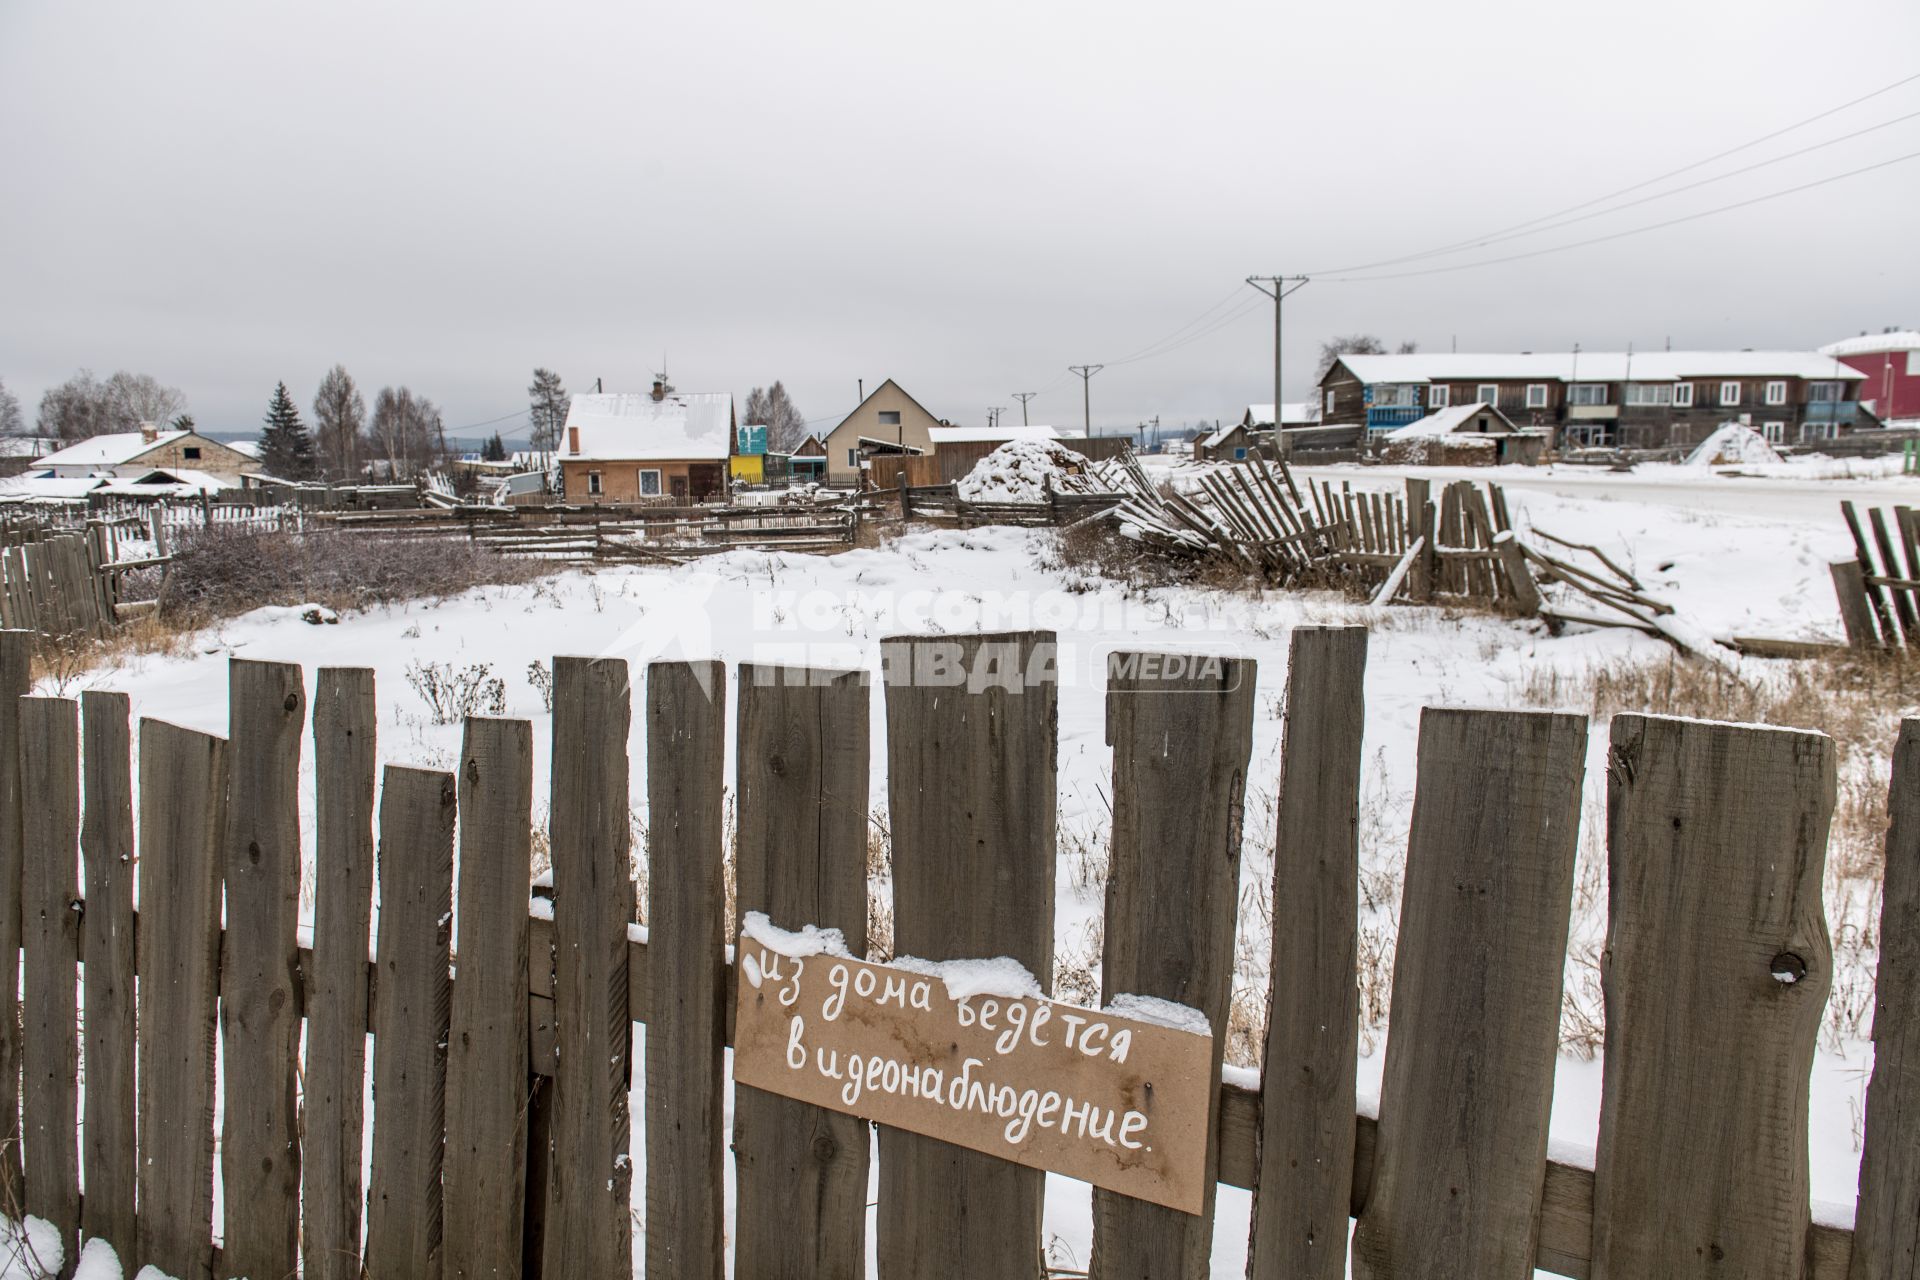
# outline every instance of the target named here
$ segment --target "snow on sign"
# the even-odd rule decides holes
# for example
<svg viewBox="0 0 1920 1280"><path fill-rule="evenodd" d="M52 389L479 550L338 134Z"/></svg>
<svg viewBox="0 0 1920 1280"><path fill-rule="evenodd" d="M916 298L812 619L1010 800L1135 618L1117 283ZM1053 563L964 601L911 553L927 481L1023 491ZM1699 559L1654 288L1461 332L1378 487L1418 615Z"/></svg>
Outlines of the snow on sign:
<svg viewBox="0 0 1920 1280"><path fill-rule="evenodd" d="M1202 1016L1182 1006L1124 996L1105 1012L1044 1000L1028 972L1011 960L877 965L850 958L836 931L786 932L750 912L740 938L734 1064L736 1082L1085 1181L1115 1192L1196 1214L1202 1210L1208 1136L1212 1126L1211 1035Z"/></svg>

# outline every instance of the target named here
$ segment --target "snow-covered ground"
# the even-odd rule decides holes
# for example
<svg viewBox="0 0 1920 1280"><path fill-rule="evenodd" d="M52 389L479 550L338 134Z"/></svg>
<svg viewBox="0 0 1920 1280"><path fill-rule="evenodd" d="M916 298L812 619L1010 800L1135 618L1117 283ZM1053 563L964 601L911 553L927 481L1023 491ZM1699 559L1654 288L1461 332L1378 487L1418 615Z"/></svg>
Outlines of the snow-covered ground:
<svg viewBox="0 0 1920 1280"><path fill-rule="evenodd" d="M1271 804L1278 773L1289 630L1301 624L1363 622L1371 626L1364 789L1367 870L1396 885L1411 803L1418 715L1425 705L1521 705L1520 687L1532 675L1670 654L1662 643L1628 631L1546 633L1534 624L1408 607L1372 610L1326 593L1231 593L1183 587L1137 592L1051 564L1051 534L1009 529L912 533L886 546L827 557L739 551L690 565L570 571L532 585L502 587L310 625L297 609L263 609L203 632L181 656L135 656L56 691L96 686L129 692L135 713L223 734L227 658L275 659L317 666L370 666L378 672L381 760L451 769L459 746L458 723L439 723L408 676L433 663L500 682L498 710L536 722L536 808L545 810L549 721L535 669L557 653L620 656L632 662L702 657L878 669L878 640L892 634L1046 627L1061 638L1059 793L1063 849L1104 847L1110 753L1103 736L1105 655L1120 648L1170 648L1251 656L1259 665L1245 866L1248 888L1270 893ZM1628 476L1576 467L1419 472L1432 478L1499 479L1519 522L1604 547L1707 633L1831 637L1840 633L1826 563L1851 552L1836 506L1842 496L1873 504L1920 500L1920 481L1889 474L1818 480L1804 463L1783 475L1741 479L1692 468L1642 468ZM1870 1047L1855 1041L1821 1053L1813 1083L1813 1186L1816 1199L1851 1206ZM1557 1152L1592 1148L1597 1124L1601 1064L1568 1056L1560 1062L1553 1131ZM1083 948L1103 904L1096 870L1084 856L1062 854L1057 937L1063 952ZM1047 1221L1059 1262L1087 1263L1091 1226L1088 1188L1056 1177L1049 1182ZM1216 1275L1243 1275L1249 1203L1245 1192L1221 1189ZM1404 471L1350 467L1311 473L1358 489L1399 487ZM883 689L875 682L872 806L885 806ZM1597 822L1604 793L1604 735L1594 726L1586 821ZM632 740L634 807L644 812L644 725L637 716ZM1366 1037L1360 1091L1374 1093L1384 1058L1376 1034ZM636 1162L642 1158L642 1095L634 1096ZM1375 913L1390 934L1394 903ZM1591 831L1583 842L1583 862L1597 853Z"/></svg>

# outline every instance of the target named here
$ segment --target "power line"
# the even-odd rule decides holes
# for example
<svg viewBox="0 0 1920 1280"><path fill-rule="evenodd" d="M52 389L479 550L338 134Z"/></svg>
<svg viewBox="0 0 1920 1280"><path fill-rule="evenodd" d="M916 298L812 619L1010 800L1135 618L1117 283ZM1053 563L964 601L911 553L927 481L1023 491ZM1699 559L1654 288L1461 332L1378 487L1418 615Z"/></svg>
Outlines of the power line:
<svg viewBox="0 0 1920 1280"><path fill-rule="evenodd" d="M1742 152L1920 80L1920 72L1915 72L1866 94L1705 158L1616 190L1489 233L1395 258L1308 273L1317 277L1328 277L1378 268L1445 254L1472 247L1487 239L1504 236L1593 206L1665 181Z"/></svg>
<svg viewBox="0 0 1920 1280"><path fill-rule="evenodd" d="M1584 240L1523 253L1447 266L1367 276L1313 277L1328 282L1365 283L1455 272L1534 258L1612 241L1693 221L1718 214L1756 205L1919 158L1920 152L1915 152L1792 187L1675 218Z"/></svg>

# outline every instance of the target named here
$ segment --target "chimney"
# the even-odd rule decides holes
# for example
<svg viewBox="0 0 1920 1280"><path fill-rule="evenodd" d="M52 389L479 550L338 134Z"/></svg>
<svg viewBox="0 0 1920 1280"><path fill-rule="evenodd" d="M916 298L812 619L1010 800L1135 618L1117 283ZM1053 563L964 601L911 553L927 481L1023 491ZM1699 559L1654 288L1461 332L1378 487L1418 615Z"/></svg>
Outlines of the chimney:
<svg viewBox="0 0 1920 1280"><path fill-rule="evenodd" d="M152 444L156 442L159 433L156 424L150 421L143 421L140 425L140 432L143 443Z"/></svg>
<svg viewBox="0 0 1920 1280"><path fill-rule="evenodd" d="M577 455L580 451L579 430L577 426L568 428L568 436L569 452Z"/></svg>
<svg viewBox="0 0 1920 1280"><path fill-rule="evenodd" d="M657 403L665 398L666 386L663 379L657 378L652 383L651 399Z"/></svg>

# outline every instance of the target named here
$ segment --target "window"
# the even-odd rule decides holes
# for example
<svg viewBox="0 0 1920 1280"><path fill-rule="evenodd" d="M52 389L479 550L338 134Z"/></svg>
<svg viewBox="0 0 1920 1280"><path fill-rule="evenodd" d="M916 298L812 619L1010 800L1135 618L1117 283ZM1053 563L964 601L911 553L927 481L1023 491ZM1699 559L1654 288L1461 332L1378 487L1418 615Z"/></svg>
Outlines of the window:
<svg viewBox="0 0 1920 1280"><path fill-rule="evenodd" d="M1526 389L1526 407L1530 409L1546 408L1549 403L1549 387L1545 384L1529 384Z"/></svg>
<svg viewBox="0 0 1920 1280"><path fill-rule="evenodd" d="M1719 386L1719 402L1722 407L1739 405L1741 398L1741 384L1737 381L1722 381Z"/></svg>
<svg viewBox="0 0 1920 1280"><path fill-rule="evenodd" d="M1371 403L1376 407L1418 407L1420 403L1420 388L1418 384L1376 384L1370 388L1372 395Z"/></svg>
<svg viewBox="0 0 1920 1280"><path fill-rule="evenodd" d="M1783 379L1766 382L1765 389L1765 403L1769 405L1783 405L1787 403L1787 384Z"/></svg>
<svg viewBox="0 0 1920 1280"><path fill-rule="evenodd" d="M898 426L901 422L901 415L899 411L878 411L878 423L883 426Z"/></svg>
<svg viewBox="0 0 1920 1280"><path fill-rule="evenodd" d="M859 466L858 448L849 448L847 451L847 466L851 468L855 468Z"/></svg>
<svg viewBox="0 0 1920 1280"><path fill-rule="evenodd" d="M182 453L185 460L199 460L203 454L199 446L183 446Z"/></svg>
<svg viewBox="0 0 1920 1280"><path fill-rule="evenodd" d="M1429 391L1429 407L1435 409L1447 407L1450 400L1450 386L1443 384L1430 386Z"/></svg>
<svg viewBox="0 0 1920 1280"><path fill-rule="evenodd" d="M1234 449L1233 457L1237 461L1244 461L1247 455L1247 449L1243 447L1238 447Z"/></svg>
<svg viewBox="0 0 1920 1280"><path fill-rule="evenodd" d="M1802 425L1800 432L1801 441L1815 441L1835 438L1838 434L1838 424L1833 422L1810 422Z"/></svg>
<svg viewBox="0 0 1920 1280"><path fill-rule="evenodd" d="M1499 388L1497 384L1480 384L1476 385L1475 397L1476 401L1491 406L1497 406L1499 399Z"/></svg>
<svg viewBox="0 0 1920 1280"><path fill-rule="evenodd" d="M1335 412L1336 400L1336 392L1330 389L1325 392L1324 411L1329 415Z"/></svg>
<svg viewBox="0 0 1920 1280"><path fill-rule="evenodd" d="M1780 421L1767 421L1762 424L1762 433L1767 442L1771 444L1779 444L1784 442L1785 428L1785 423Z"/></svg>
<svg viewBox="0 0 1920 1280"><path fill-rule="evenodd" d="M658 496L661 492L661 472L656 469L641 469L638 473L638 491L643 496Z"/></svg>
<svg viewBox="0 0 1920 1280"><path fill-rule="evenodd" d="M1908 350L1907 357L1907 372L1908 376L1920 377L1920 349Z"/></svg>
<svg viewBox="0 0 1920 1280"><path fill-rule="evenodd" d="M1626 404L1633 406L1666 406L1672 403L1674 387L1670 384L1658 383L1633 383L1626 387Z"/></svg>
<svg viewBox="0 0 1920 1280"><path fill-rule="evenodd" d="M1812 382L1809 387L1809 400L1813 402L1826 403L1838 402L1845 399L1842 382L1837 381Z"/></svg>
<svg viewBox="0 0 1920 1280"><path fill-rule="evenodd" d="M1600 406L1608 403L1608 385L1603 383L1589 383L1587 384L1575 384L1569 389L1569 404L1577 406Z"/></svg>
<svg viewBox="0 0 1920 1280"><path fill-rule="evenodd" d="M1694 385L1688 381L1674 385L1672 402L1675 407L1692 407L1694 396Z"/></svg>
<svg viewBox="0 0 1920 1280"><path fill-rule="evenodd" d="M602 495L602 477L600 471L590 471L587 476L588 486L588 494L593 495Z"/></svg>

